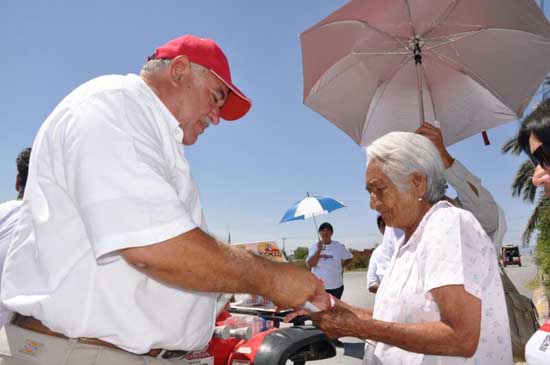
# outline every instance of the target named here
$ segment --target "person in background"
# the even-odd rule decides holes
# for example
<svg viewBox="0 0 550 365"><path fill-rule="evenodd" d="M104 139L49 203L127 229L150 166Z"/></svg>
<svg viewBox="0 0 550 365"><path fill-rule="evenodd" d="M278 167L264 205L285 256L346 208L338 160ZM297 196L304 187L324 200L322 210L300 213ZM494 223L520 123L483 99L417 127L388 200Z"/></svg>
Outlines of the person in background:
<svg viewBox="0 0 550 365"><path fill-rule="evenodd" d="M377 218L377 226L379 230L379 232L383 235L385 231L386 225L381 215L378 215Z"/></svg>
<svg viewBox="0 0 550 365"><path fill-rule="evenodd" d="M0 204L0 282L1 284L2 272L7 251L13 239L19 216L27 181L28 171L31 148L26 148L19 153L16 159L17 173L15 183L15 189L17 192L17 198ZM13 313L0 304L0 328L8 323Z"/></svg>
<svg viewBox="0 0 550 365"><path fill-rule="evenodd" d="M533 185L544 188L545 196L550 197L550 98L540 104L524 121L520 129L518 136L518 143L520 147L529 157L534 164L535 168L532 178Z"/></svg>
<svg viewBox="0 0 550 365"><path fill-rule="evenodd" d="M319 226L320 240L309 248L308 256L306 262L316 276L323 281L325 290L337 298L341 298L344 292L343 275L343 267L350 262L353 256L343 244L337 241L332 240L332 236L334 232L332 225L326 221Z"/></svg>
<svg viewBox="0 0 550 365"><path fill-rule="evenodd" d="M377 292L386 270L391 260L391 257L393 253L393 246L389 244L379 244L373 251L369 260L369 264L367 274L367 285L369 292L373 293ZM384 235L386 227L385 223L380 214L377 218L377 225L381 234ZM386 243L388 240L386 237Z"/></svg>

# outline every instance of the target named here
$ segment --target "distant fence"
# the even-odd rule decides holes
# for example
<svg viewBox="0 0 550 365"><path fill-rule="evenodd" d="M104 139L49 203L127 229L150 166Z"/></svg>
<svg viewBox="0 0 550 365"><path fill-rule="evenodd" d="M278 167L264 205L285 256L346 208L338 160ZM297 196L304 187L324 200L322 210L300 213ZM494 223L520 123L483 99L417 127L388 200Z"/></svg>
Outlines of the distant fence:
<svg viewBox="0 0 550 365"><path fill-rule="evenodd" d="M348 271L367 270L369 262L373 249L358 251L360 250L353 250L353 249L349 251L352 253L353 257L350 263L346 265L345 270ZM292 260L291 263L297 266L308 269L305 258L300 260Z"/></svg>

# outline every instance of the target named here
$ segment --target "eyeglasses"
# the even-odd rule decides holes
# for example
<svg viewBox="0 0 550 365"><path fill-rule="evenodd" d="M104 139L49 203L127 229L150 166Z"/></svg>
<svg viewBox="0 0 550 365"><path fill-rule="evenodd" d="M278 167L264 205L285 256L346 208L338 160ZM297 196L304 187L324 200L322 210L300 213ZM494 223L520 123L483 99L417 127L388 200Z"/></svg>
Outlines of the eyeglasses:
<svg viewBox="0 0 550 365"><path fill-rule="evenodd" d="M535 166L539 165L544 168L550 168L550 145L541 144L533 153L529 154L531 160Z"/></svg>

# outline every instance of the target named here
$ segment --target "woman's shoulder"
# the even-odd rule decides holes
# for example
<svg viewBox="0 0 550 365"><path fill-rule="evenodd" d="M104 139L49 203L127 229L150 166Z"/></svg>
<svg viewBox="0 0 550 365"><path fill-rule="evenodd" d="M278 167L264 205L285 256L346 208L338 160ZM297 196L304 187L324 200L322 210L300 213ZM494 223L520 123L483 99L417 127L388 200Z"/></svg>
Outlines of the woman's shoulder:
<svg viewBox="0 0 550 365"><path fill-rule="evenodd" d="M490 243L490 239L486 234L481 225L471 212L461 208L454 206L447 202L438 202L434 207L439 209L434 210L428 220L426 228L431 228L436 227L441 230L453 230L457 229L461 231L461 236L476 237L476 241L485 237Z"/></svg>

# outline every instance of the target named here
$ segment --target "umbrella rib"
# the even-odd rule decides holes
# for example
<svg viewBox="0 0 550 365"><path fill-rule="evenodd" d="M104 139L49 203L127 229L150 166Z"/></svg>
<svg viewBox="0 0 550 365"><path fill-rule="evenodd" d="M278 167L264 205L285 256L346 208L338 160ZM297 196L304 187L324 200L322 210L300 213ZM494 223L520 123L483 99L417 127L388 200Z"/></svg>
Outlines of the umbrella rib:
<svg viewBox="0 0 550 365"><path fill-rule="evenodd" d="M379 102L383 99L383 96L386 91L388 87L391 83L400 70L409 62L413 59L413 55L409 55L411 56L405 58L401 64L395 68L395 70L388 79L383 87L383 89L378 97L374 102L374 105L372 102L367 113L366 121L363 128L361 132L361 140L364 135L369 125L369 121L370 117L375 111L378 106Z"/></svg>
<svg viewBox="0 0 550 365"><path fill-rule="evenodd" d="M427 39L431 41L438 40L445 40L441 42L434 45L429 45L424 48L426 50L431 50L459 41L476 35L481 32L485 31L489 28L479 29L474 31L470 31L466 32L453 34L448 36Z"/></svg>
<svg viewBox="0 0 550 365"><path fill-rule="evenodd" d="M403 46L405 49L409 50L409 48L407 44L398 36L387 32L372 25L365 21L352 19L348 20L340 20L321 25L318 29L334 25L341 23L351 23L356 22L361 24L364 26L382 34L392 39Z"/></svg>
<svg viewBox="0 0 550 365"><path fill-rule="evenodd" d="M432 27L426 30L420 37L423 38L441 25L447 19L462 0L453 0L453 1L438 18L438 19L434 21Z"/></svg>
<svg viewBox="0 0 550 365"><path fill-rule="evenodd" d="M412 20L411 9L410 10L410 5L408 0L404 0L404 1L407 11L410 22L410 24L413 36L417 35L416 34Z"/></svg>
<svg viewBox="0 0 550 365"><path fill-rule="evenodd" d="M505 102L503 97L495 90L489 85L480 77L474 72L463 64L458 64L451 59L438 52L434 49L429 50L436 56L436 59L438 59L449 67L463 73L464 74L469 77L477 83L481 85L488 91L498 100L509 110L515 115L517 116L517 113L509 108Z"/></svg>

